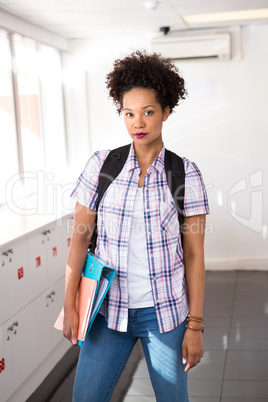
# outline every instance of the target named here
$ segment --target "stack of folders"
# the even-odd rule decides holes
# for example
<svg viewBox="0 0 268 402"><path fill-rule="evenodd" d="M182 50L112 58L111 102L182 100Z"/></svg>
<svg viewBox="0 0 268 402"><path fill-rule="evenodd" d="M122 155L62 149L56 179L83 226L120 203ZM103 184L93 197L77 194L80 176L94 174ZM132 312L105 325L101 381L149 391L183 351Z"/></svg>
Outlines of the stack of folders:
<svg viewBox="0 0 268 402"><path fill-rule="evenodd" d="M116 272L116 270L105 263L101 258L96 256L92 253L88 252L86 261L82 277L81 277L76 300L76 306L79 318L78 335L78 343L81 348L87 333L90 329L101 305L108 291ZM55 329L63 330L63 325L64 313L63 307L54 325Z"/></svg>

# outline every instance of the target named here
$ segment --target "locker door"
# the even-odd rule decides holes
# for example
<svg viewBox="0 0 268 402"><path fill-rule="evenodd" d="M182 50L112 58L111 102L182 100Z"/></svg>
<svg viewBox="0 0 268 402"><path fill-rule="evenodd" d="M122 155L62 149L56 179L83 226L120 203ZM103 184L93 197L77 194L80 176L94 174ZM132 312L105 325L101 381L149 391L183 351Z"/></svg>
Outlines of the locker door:
<svg viewBox="0 0 268 402"><path fill-rule="evenodd" d="M62 332L54 328L54 324L63 306L64 300L64 294L65 280L63 277L62 279L55 284L55 285L50 288L49 292L52 296L50 300L50 307L49 324L50 328L53 328L51 335L52 348L54 348L63 338ZM68 342L67 339L66 342Z"/></svg>
<svg viewBox="0 0 268 402"><path fill-rule="evenodd" d="M34 325L34 347L36 351L36 361L37 367L41 363L50 352L51 350L51 330L49 327L49 301L48 296L50 292L46 291L40 295L33 303Z"/></svg>
<svg viewBox="0 0 268 402"><path fill-rule="evenodd" d="M54 324L59 313L63 305L64 287L64 278L63 278L49 288L33 302L34 318L35 343L36 355L36 362L38 366L52 350L57 343L64 339L61 331L59 331L54 328Z"/></svg>
<svg viewBox="0 0 268 402"><path fill-rule="evenodd" d="M6 401L13 392L14 392L15 388L14 379L14 375L12 363L12 357L11 342L10 331L8 331L9 324L5 323L0 328L0 401Z"/></svg>
<svg viewBox="0 0 268 402"><path fill-rule="evenodd" d="M2 247L4 248L0 248L0 306L1 304L0 313L0 326L6 321L7 321L10 316L9 301L8 296L8 267L10 256L9 258L10 252L10 248L8 247Z"/></svg>
<svg viewBox="0 0 268 402"><path fill-rule="evenodd" d="M10 312L10 316L13 316L16 312L20 310L30 302L32 297L31 292L31 280L30 271L28 262L27 238L22 238L13 243L11 247L12 252L10 255L10 259L7 265L8 275L8 286L9 296Z"/></svg>
<svg viewBox="0 0 268 402"><path fill-rule="evenodd" d="M45 229L48 231L46 245L46 256L48 275L48 285L50 286L57 281L64 275L65 271L65 256L63 252L62 237L62 226L51 226Z"/></svg>
<svg viewBox="0 0 268 402"><path fill-rule="evenodd" d="M62 233L62 237L63 251L65 259L65 264L66 262L67 256L71 241L72 228L73 222L73 218L72 216L68 216L63 218Z"/></svg>
<svg viewBox="0 0 268 402"><path fill-rule="evenodd" d="M35 232L28 235L27 240L29 260L29 266L31 277L32 284L31 291L33 299L40 295L48 286L48 277L46 259L46 245L47 237L43 230L40 230Z"/></svg>
<svg viewBox="0 0 268 402"><path fill-rule="evenodd" d="M32 303L18 313L13 316L9 321L13 329L10 336L11 337L12 351L12 361L14 376L15 388L17 389L33 371L35 367L34 333L33 320L33 316Z"/></svg>

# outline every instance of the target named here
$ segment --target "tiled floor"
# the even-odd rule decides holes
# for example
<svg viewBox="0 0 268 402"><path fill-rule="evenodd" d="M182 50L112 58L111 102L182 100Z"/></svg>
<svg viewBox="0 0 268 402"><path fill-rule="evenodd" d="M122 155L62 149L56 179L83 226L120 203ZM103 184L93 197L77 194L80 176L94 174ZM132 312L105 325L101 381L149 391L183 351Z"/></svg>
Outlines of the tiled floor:
<svg viewBox="0 0 268 402"><path fill-rule="evenodd" d="M268 402L268 271L207 271L204 313L205 321L204 346L205 352L201 363L189 372L189 393L191 402ZM132 381L126 395L117 396L115 402L153 402L155 399L144 359L143 357L132 377ZM50 400L50 402L70 402L75 368ZM122 377L121 381L130 381Z"/></svg>

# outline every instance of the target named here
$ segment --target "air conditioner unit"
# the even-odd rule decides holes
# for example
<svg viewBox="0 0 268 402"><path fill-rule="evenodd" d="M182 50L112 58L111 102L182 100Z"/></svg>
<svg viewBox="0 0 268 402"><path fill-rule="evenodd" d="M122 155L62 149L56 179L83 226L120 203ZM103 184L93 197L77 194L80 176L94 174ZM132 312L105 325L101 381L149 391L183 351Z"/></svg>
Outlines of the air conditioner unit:
<svg viewBox="0 0 268 402"><path fill-rule="evenodd" d="M231 37L230 33L212 33L208 34L200 34L196 35L190 34L180 35L176 35L169 34L153 38L152 40L151 47L153 52L160 53L164 56L175 60L196 59L202 59L215 58L221 60L230 60L231 56Z"/></svg>

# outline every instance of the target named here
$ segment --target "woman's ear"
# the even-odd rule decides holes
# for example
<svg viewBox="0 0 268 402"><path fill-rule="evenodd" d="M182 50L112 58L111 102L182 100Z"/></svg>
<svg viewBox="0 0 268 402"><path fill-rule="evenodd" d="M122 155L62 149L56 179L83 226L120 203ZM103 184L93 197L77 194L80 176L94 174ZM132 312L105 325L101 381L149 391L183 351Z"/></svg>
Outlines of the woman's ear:
<svg viewBox="0 0 268 402"><path fill-rule="evenodd" d="M170 107L168 106L164 109L163 114L163 122L166 121L170 114Z"/></svg>

